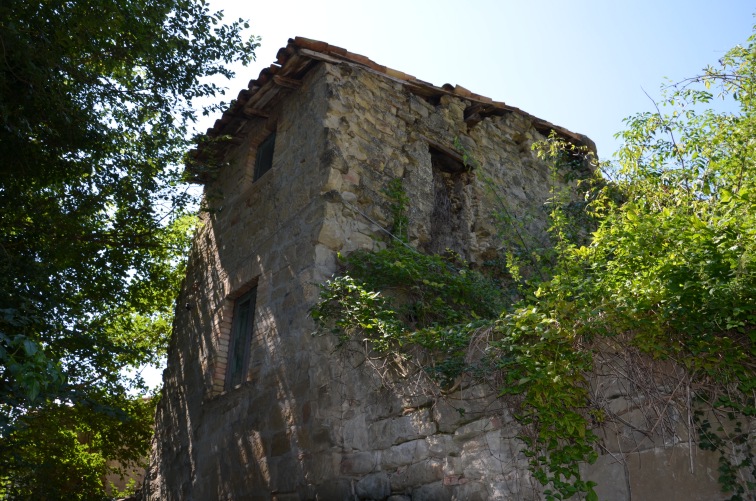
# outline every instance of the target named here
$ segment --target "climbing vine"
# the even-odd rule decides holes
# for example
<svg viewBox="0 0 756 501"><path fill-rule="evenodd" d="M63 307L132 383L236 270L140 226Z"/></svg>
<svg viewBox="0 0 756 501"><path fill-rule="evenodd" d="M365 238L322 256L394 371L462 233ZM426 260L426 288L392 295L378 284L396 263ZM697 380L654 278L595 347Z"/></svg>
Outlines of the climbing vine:
<svg viewBox="0 0 756 501"><path fill-rule="evenodd" d="M465 350L475 329L493 323L507 304L497 282L472 269L457 254L449 253L444 256L424 254L406 244L406 214L408 199L398 180L391 182L385 192L391 198L394 217L393 239L386 248L375 252L359 251L339 257L345 272L321 287L320 301L311 311L311 316L343 341L354 338L369 342L376 351L386 353L414 346L423 348L431 357L426 372L443 385L449 385L464 372L472 369L464 361Z"/></svg>
<svg viewBox="0 0 756 501"><path fill-rule="evenodd" d="M513 276L494 278L471 268L456 254L448 252L444 256L421 253L406 243L407 205L409 201L399 180L393 180L384 192L389 198L394 219L391 233L393 238L384 249L375 252L361 251L339 257L344 272L322 286L319 302L310 312L322 330L333 332L342 343L355 339L368 344L375 353L387 356L409 357L422 351L424 371L443 389L453 388L464 377L491 379L492 374L504 381L500 393L522 396L518 419L531 432L521 438L530 446L527 453L536 478L549 488L546 492L550 499L563 499L577 493L587 494L587 499L595 499L594 483L581 480L578 464L595 460L594 435L588 428L587 393L584 375L590 368L591 358L576 347L580 335L562 328L555 313L543 306L526 308L524 303L514 304L509 286ZM491 333L484 357L468 357L471 343L478 340L481 332ZM565 219L555 220L552 232L559 237L571 224ZM561 309L567 304L562 297Z"/></svg>

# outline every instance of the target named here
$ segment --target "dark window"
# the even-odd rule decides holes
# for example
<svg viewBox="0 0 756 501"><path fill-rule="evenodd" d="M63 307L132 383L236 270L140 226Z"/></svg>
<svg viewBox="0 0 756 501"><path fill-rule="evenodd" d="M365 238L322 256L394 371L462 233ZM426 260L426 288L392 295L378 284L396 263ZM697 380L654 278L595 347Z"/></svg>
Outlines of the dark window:
<svg viewBox="0 0 756 501"><path fill-rule="evenodd" d="M245 381L249 365L250 348L254 326L254 319L256 288L253 289L235 300L231 334L229 342L228 362L225 384L226 391L231 389Z"/></svg>
<svg viewBox="0 0 756 501"><path fill-rule="evenodd" d="M449 148L431 144L429 148L430 150L432 164L434 168L437 168L444 172L451 173L458 173L470 170L465 164L464 157L457 152Z"/></svg>
<svg viewBox="0 0 756 501"><path fill-rule="evenodd" d="M274 131L258 145L257 149L254 176L253 182L257 180L271 168L273 159L276 133Z"/></svg>
<svg viewBox="0 0 756 501"><path fill-rule="evenodd" d="M431 217L431 241L424 246L427 252L444 255L450 250L464 258L468 258L467 250L471 247L470 236L472 230L469 222L473 220L468 194L466 195L467 186L471 183L472 175L466 166L464 157L456 151L442 145L430 143L430 150L434 195L434 205Z"/></svg>

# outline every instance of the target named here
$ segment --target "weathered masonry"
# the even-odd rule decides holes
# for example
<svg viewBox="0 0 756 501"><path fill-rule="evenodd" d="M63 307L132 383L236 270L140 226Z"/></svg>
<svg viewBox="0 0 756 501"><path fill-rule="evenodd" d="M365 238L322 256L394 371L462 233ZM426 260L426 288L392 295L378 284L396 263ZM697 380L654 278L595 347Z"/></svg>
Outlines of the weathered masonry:
<svg viewBox="0 0 756 501"><path fill-rule="evenodd" d="M357 355L336 351L329 336L312 336L314 325L307 313L318 297L318 285L337 272L336 254L384 246L391 217L385 186L400 177L410 198L409 243L427 253L452 249L474 264L490 259L499 244L490 196L482 177L495 184L515 216L533 236L544 231L543 204L555 179L530 148L552 130L570 142L591 146L590 140L507 105L450 85L437 87L326 43L297 38L279 51L277 62L254 79L208 133L213 140L199 150L188 170L205 187L202 225L195 238L177 311L145 490L148 500L239 500L358 499L425 500L542 499L542 490L529 475L517 424L488 387L465 385L443 397L410 382L387 384ZM633 435L635 428L622 429L609 436L598 464L586 473L604 480L597 491L609 499L718 499L716 463L701 455L695 475L687 471L686 441L668 442ZM621 380L599 381L596 387L620 407L627 388ZM478 172L465 169L463 154L476 159ZM617 459L632 448L636 459Z"/></svg>

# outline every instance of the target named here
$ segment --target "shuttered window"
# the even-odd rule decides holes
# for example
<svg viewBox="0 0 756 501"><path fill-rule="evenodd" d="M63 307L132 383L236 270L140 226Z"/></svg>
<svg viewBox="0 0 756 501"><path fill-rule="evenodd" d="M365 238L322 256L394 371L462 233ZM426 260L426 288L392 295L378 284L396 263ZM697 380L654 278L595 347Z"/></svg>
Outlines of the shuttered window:
<svg viewBox="0 0 756 501"><path fill-rule="evenodd" d="M256 181L272 167L276 134L273 132L258 145L257 149L253 182Z"/></svg>
<svg viewBox="0 0 756 501"><path fill-rule="evenodd" d="M235 301L232 323L232 329L229 344L227 372L225 382L225 389L229 390L239 385L245 381L249 366L250 349L254 327L254 320L256 289L255 287Z"/></svg>

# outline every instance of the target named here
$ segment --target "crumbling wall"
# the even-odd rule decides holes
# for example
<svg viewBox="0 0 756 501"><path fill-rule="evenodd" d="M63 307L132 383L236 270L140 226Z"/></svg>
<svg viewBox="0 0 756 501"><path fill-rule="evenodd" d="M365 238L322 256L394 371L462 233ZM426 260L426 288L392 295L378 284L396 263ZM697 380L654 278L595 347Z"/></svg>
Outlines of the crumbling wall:
<svg viewBox="0 0 756 501"><path fill-rule="evenodd" d="M360 342L337 349L330 336L313 336L314 326L306 314L317 298L317 286L338 271L337 253L385 247L392 224L391 200L384 190L393 179L401 179L409 199L409 244L429 252L453 251L478 267L494 257L503 239L512 238L495 215L504 199L508 216L534 241L545 240L545 205L553 186L567 183L536 158L530 146L542 138L526 115L512 112L468 124L464 116L471 103L457 96L421 97L400 82L355 65L322 63L267 118L257 118L217 179L206 186L207 211L191 252L187 277L178 306L146 490L147 499L243 499L247 500L344 499L437 500L542 499L542 489L528 471L521 430L507 404L486 384L465 383L444 395L412 367L389 367L370 359ZM681 470L689 442L683 438L663 443L650 439L634 447L626 460L623 436L633 431L630 393L617 390L617 380L597 379L595 387L631 424L605 439L598 465L585 468L587 475L600 481L599 493L610 499L655 499L653 489L687 496L664 495L674 499L720 499L711 480L711 457L697 453L693 475ZM255 287L256 293L255 331L246 382L228 390L223 383L234 299ZM277 130L273 169L252 183L256 145L273 130ZM662 466L671 476L663 489L644 479ZM687 484L696 486L696 493L684 489Z"/></svg>

